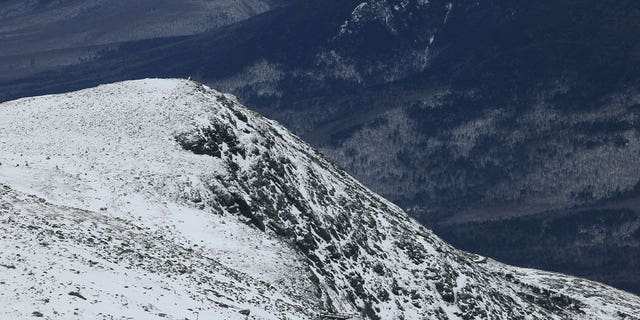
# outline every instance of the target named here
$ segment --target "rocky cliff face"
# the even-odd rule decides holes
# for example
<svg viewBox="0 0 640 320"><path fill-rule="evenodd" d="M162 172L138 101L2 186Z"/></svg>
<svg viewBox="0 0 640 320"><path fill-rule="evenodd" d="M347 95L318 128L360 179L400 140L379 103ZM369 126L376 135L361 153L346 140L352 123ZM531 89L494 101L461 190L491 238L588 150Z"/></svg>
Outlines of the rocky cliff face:
<svg viewBox="0 0 640 320"><path fill-rule="evenodd" d="M635 296L583 279L512 267L454 249L391 203L372 192L275 122L266 119L242 107L233 96L222 94L196 83L180 80L143 80L103 86L67 94L24 99L0 104L0 211L3 247L8 249L0 262L6 270L1 275L3 314L8 317L91 318L196 318L311 319L323 313L340 313L368 319L521 319L634 319L640 310L640 300Z"/></svg>

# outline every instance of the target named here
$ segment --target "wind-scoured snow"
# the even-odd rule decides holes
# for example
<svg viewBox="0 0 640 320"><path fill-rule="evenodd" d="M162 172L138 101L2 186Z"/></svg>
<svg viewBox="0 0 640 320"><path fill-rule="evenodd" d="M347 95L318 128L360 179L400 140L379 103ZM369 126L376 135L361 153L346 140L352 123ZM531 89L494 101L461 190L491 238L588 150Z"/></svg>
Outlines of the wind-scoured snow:
<svg viewBox="0 0 640 320"><path fill-rule="evenodd" d="M402 210L364 187L281 126L244 108L235 98L190 81L149 79L112 84L67 94L23 99L0 104L0 219L2 249L0 261L0 306L0 318L42 317L52 319L312 319L323 313L340 313L368 319L625 319L638 319L640 298L588 280L501 265L454 249L406 215Z"/></svg>

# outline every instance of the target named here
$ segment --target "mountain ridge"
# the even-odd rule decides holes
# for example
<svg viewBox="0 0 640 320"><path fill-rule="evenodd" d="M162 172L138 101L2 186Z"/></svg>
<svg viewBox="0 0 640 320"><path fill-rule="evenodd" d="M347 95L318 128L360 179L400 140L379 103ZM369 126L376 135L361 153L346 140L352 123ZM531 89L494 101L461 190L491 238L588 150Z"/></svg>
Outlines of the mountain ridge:
<svg viewBox="0 0 640 320"><path fill-rule="evenodd" d="M0 295L0 299L17 307L2 312L21 317L37 312L53 318L144 316L154 318L193 318L196 311L214 318L244 318L265 319L307 319L324 312L356 314L367 319L471 319L476 318L509 319L573 319L634 318L640 308L639 297L583 279L534 270L515 268L454 249L391 203L366 188L283 127L241 106L235 97L186 80L146 79L102 86L73 93L24 99L0 104L0 182L5 186L0 193L0 211L7 236L3 241L21 252L1 263L11 266L0 278L14 289ZM103 272L120 280L123 287L101 287L95 277ZM56 277L54 272L71 264L76 272L72 279ZM19 286L37 281L37 289ZM27 282L9 281L16 274Z"/></svg>

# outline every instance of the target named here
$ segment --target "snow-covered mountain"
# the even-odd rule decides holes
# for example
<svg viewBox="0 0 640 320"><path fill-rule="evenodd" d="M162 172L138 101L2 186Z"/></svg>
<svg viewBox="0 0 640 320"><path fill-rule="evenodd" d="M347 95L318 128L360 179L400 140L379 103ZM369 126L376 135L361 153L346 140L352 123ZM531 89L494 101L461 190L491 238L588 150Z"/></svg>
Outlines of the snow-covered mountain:
<svg viewBox="0 0 640 320"><path fill-rule="evenodd" d="M1 230L0 319L40 317L51 319L318 319L323 314L342 314L365 319L640 319L640 297L583 279L509 266L452 248L388 201L370 191L280 125L242 107L235 98L187 80L144 80L112 84L68 94L28 98L0 104L0 226Z"/></svg>

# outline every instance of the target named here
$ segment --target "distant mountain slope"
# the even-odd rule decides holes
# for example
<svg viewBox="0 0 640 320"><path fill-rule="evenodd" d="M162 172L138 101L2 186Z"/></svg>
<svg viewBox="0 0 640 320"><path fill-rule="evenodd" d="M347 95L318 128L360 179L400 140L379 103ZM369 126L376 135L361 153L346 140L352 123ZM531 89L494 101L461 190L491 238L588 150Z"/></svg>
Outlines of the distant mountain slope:
<svg viewBox="0 0 640 320"><path fill-rule="evenodd" d="M236 1L220 0L208 1L204 0L172 1L161 0L149 1L96 0L84 1L73 0L55 1L19 1L9 0L4 2L0 12L0 36L3 40L3 45L0 49L0 56L6 56L67 48L171 36L191 35L243 20L287 2L283 0L244 0Z"/></svg>
<svg viewBox="0 0 640 320"><path fill-rule="evenodd" d="M323 312L349 314L368 319L636 319L640 309L640 297L582 279L502 265L452 248L395 206L361 185L281 126L242 107L233 96L222 94L196 83L180 80L142 80L115 84L59 95L24 99L0 104L0 209L3 249L2 264L0 304L10 306L0 311L5 317L192 319L311 319Z"/></svg>
<svg viewBox="0 0 640 320"><path fill-rule="evenodd" d="M437 233L445 239L450 239L453 245L462 245L474 252L481 252L507 263L517 263L525 266L541 268L547 270L570 270L573 274L609 284L631 292L640 292L640 215L638 211L637 198L630 198L601 204L597 206L525 216L493 221L477 221L453 225L445 225L438 228Z"/></svg>
<svg viewBox="0 0 640 320"><path fill-rule="evenodd" d="M464 248L477 249L476 241L464 236L468 227L459 225L492 221L492 228L508 234L510 222L501 221L531 214L546 222L548 213L573 215L575 208L588 211L603 202L638 196L640 177L640 32L640 2L633 0L487 1L465 0L456 1L384 0L351 1L321 0L298 2L216 30L190 36L121 43L98 60L70 68L19 79L0 80L0 99L5 100L27 95L66 91L106 82L151 76L172 77L192 77L233 93L256 110L285 124L368 186L404 208L408 212ZM629 249L610 240L605 243L589 242L595 251L607 252L614 261L626 258ZM563 257L574 257L556 271L576 273L596 259L590 252L584 256L568 254ZM637 267L614 271L627 283L614 282L627 288L640 288ZM618 233L598 219L588 219L590 226L573 225L571 229L602 229L611 234ZM520 265L548 267L519 253L505 259ZM602 266L582 275L605 280L613 269ZM582 238L564 249L571 253L581 248ZM622 209L637 213L638 206L620 204ZM631 223L630 235L639 228Z"/></svg>
<svg viewBox="0 0 640 320"><path fill-rule="evenodd" d="M3 78L20 76L50 69L57 66L73 65L95 59L116 48L115 43L164 37L192 35L240 21L288 3L288 0L190 0L186 1L148 0L127 1L123 0L83 0L43 1L5 0L0 7L0 69Z"/></svg>

